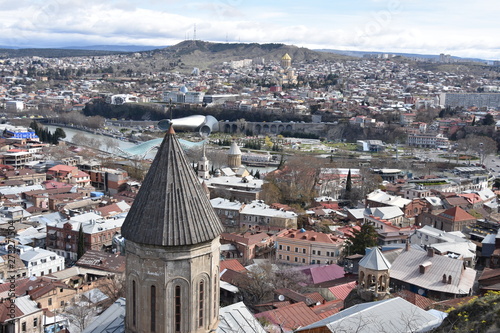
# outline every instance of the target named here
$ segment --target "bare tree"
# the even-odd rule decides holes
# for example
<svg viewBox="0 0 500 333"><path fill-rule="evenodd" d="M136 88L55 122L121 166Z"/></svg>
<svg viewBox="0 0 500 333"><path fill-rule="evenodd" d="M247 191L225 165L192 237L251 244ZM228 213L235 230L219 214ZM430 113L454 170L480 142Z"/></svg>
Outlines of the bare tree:
<svg viewBox="0 0 500 333"><path fill-rule="evenodd" d="M270 260L253 267L238 280L235 283L238 287L245 303L250 306L266 301L272 300L274 290L282 288L287 288L299 292L303 290L303 286L308 280L307 276L302 273L285 266L273 264Z"/></svg>
<svg viewBox="0 0 500 333"><path fill-rule="evenodd" d="M115 302L119 297L125 297L125 279L123 275L114 275L108 277L103 284L99 287L105 295L108 296L111 302Z"/></svg>
<svg viewBox="0 0 500 333"><path fill-rule="evenodd" d="M75 327L81 332L89 325L91 321L95 316L97 312L96 306L93 305L92 302L79 300L81 301L76 301L71 304L64 309L64 314Z"/></svg>

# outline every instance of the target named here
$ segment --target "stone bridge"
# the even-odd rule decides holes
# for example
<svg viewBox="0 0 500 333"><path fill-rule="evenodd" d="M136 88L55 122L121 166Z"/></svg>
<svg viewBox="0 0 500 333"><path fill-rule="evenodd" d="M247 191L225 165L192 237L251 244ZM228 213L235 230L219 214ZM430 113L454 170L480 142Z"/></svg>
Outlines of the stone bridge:
<svg viewBox="0 0 500 333"><path fill-rule="evenodd" d="M285 122L252 122L230 121L219 121L219 131L223 133L236 134L250 132L254 135L264 135L266 134L277 135L283 132L302 133L312 133L321 136L325 136L330 128L337 126L335 123L319 123Z"/></svg>

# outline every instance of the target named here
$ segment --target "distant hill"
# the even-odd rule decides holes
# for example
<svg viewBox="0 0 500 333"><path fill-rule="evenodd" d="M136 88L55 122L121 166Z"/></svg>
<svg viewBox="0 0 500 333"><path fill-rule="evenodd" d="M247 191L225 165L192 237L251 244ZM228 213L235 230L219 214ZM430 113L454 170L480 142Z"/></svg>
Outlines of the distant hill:
<svg viewBox="0 0 500 333"><path fill-rule="evenodd" d="M286 52L292 57L292 62L297 62L301 61L310 62L330 60L334 61L348 57L331 53L314 51L306 48L300 48L295 46L275 43L271 44L245 43L214 43L196 40L188 40L163 49L142 52L143 57L155 59L157 63L156 67L160 66L170 69L174 68L181 71L189 71L196 67L202 69L206 69L218 64L235 60L249 59L258 60L264 58L266 61L273 60L279 61ZM137 60L137 64L139 67L141 61Z"/></svg>
<svg viewBox="0 0 500 333"><path fill-rule="evenodd" d="M93 45L89 46L72 46L64 47L61 49L82 50L91 50L106 51L129 52L135 52L146 51L165 48L169 46L162 46L140 45Z"/></svg>
<svg viewBox="0 0 500 333"><path fill-rule="evenodd" d="M410 53L387 52L373 51L357 51L347 50L325 49L318 49L315 51L324 52L328 52L343 55L355 57L362 57L366 55L373 55L392 54L397 56L401 56L409 58L435 59L439 58L439 55L420 54ZM469 61L487 63L488 61L483 59L475 58L463 58L461 57L453 56L450 58L460 61Z"/></svg>
<svg viewBox="0 0 500 333"><path fill-rule="evenodd" d="M0 58L30 57L35 56L50 58L69 57L93 56L106 55L117 54L122 52L115 51L93 50L88 50L80 49L82 50L66 49L44 48L24 48L20 49L6 48L0 48Z"/></svg>

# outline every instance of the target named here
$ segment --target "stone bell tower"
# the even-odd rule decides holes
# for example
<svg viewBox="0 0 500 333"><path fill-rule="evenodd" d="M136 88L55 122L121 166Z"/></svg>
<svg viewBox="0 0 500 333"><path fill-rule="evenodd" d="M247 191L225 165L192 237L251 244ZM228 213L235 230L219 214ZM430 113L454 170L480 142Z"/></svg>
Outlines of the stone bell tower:
<svg viewBox="0 0 500 333"><path fill-rule="evenodd" d="M122 227L122 233L126 240L126 312L125 325L127 333L143 333L147 332L166 333L206 333L217 327L219 314L219 269L220 247L219 236L223 228L196 176L186 158L171 126L162 143L147 175Z"/></svg>
<svg viewBox="0 0 500 333"><path fill-rule="evenodd" d="M358 287L358 294L364 301L372 301L381 300L389 295L389 284L390 278L389 271L391 264L378 248L374 246L369 254L365 255L359 262Z"/></svg>

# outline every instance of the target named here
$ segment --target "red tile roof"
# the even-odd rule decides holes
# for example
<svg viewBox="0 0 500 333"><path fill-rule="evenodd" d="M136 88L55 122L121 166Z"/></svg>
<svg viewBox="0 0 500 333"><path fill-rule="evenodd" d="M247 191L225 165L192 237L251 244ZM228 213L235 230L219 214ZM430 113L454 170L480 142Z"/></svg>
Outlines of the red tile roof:
<svg viewBox="0 0 500 333"><path fill-rule="evenodd" d="M270 322L281 327L286 330L292 330L309 325L321 319L311 308L304 304L305 303L300 302L284 307L260 313L255 315L256 318L266 318Z"/></svg>
<svg viewBox="0 0 500 333"><path fill-rule="evenodd" d="M413 304L425 310L429 309L429 308L436 302L428 298L412 292L408 290L402 290L393 294L394 297L400 297Z"/></svg>
<svg viewBox="0 0 500 333"><path fill-rule="evenodd" d="M237 272L242 272L246 271L245 267L236 259L226 259L228 260L224 260L220 261L220 270L221 272L225 270L223 269L230 269Z"/></svg>
<svg viewBox="0 0 500 333"><path fill-rule="evenodd" d="M341 300L345 300L351 291L356 288L357 282L358 281L354 281L348 283L332 287L329 288L329 290L336 298Z"/></svg>
<svg viewBox="0 0 500 333"><path fill-rule="evenodd" d="M454 221L458 221L475 220L475 217L474 217L461 208L457 206L449 209L439 214L439 216L446 217L451 216L452 220ZM442 216L445 215L447 216Z"/></svg>

